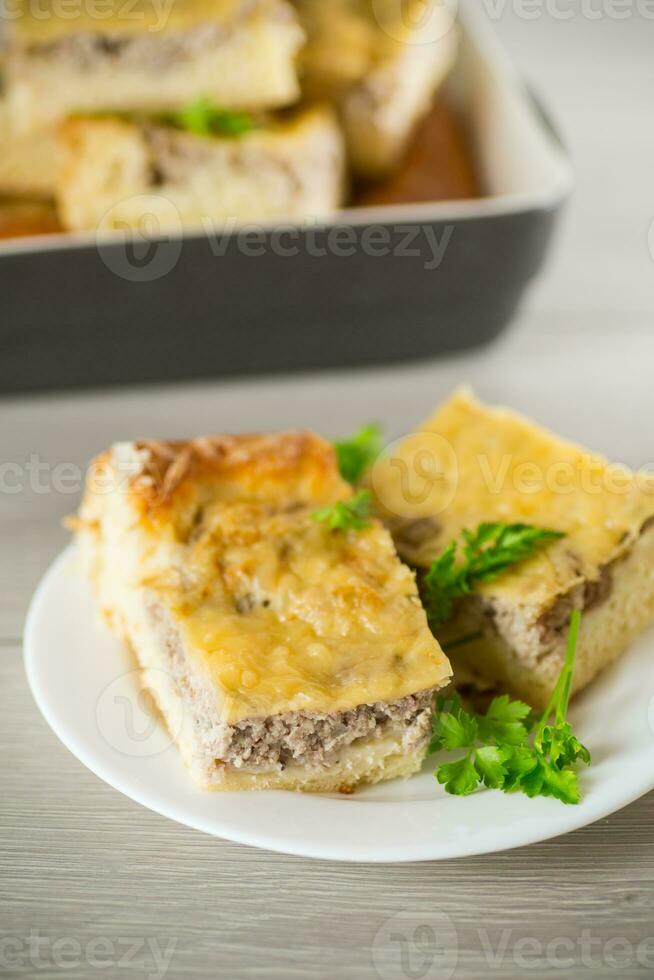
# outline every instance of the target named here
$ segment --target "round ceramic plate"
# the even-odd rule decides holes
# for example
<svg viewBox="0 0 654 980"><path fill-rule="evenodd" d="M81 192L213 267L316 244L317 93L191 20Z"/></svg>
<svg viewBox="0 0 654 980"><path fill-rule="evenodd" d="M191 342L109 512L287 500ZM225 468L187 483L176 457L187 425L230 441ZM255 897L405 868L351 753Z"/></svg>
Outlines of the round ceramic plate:
<svg viewBox="0 0 654 980"><path fill-rule="evenodd" d="M138 684L138 673L130 655L99 621L87 584L77 570L74 550L69 549L53 564L34 597L27 622L25 655L29 681L39 708L58 737L94 773L130 798L182 824L234 841L303 856L365 862L415 861L480 854L536 842L582 827L621 808L654 787L654 633L648 632L620 663L602 676L574 705L572 719L579 736L592 752L594 764L580 775L583 799L578 806L566 806L550 799L534 799L485 790L463 799L446 795L429 769L405 781L395 781L345 796L306 795L287 792L205 793L193 785L163 724L157 720Z"/></svg>

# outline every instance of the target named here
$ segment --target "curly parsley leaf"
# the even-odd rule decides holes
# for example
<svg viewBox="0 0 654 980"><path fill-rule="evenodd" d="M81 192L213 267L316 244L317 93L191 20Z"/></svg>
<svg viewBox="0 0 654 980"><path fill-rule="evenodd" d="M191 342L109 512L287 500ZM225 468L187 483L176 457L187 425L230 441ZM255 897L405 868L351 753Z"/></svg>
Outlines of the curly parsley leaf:
<svg viewBox="0 0 654 980"><path fill-rule="evenodd" d="M509 748L492 745L478 747L474 753L474 764L479 778L488 788L499 789L503 787L508 771L504 764L511 754Z"/></svg>
<svg viewBox="0 0 654 980"><path fill-rule="evenodd" d="M510 754L507 754L504 764L507 774L502 788L504 792L510 792L520 789L524 779L536 768L537 760L531 747L527 745L521 745L519 746L512 746Z"/></svg>
<svg viewBox="0 0 654 980"><path fill-rule="evenodd" d="M166 121L197 136L220 136L233 138L238 137L250 132L258 127L256 120L248 113L222 109L213 104L209 99L201 98L182 107L174 112L166 113Z"/></svg>
<svg viewBox="0 0 654 980"><path fill-rule="evenodd" d="M530 798L538 796L553 797L566 804L576 805L581 801L576 772L572 768L560 769L551 765L548 761L537 753L534 753L533 762L533 767L521 777L520 782L513 789L518 789Z"/></svg>
<svg viewBox="0 0 654 980"><path fill-rule="evenodd" d="M462 597L471 593L477 583L491 581L512 566L533 556L541 548L563 536L562 532L525 524L483 523L473 532L466 530L462 532L462 562L457 562L458 541L452 541L432 564L423 578L423 594L431 628L435 629L451 618L455 602Z"/></svg>
<svg viewBox="0 0 654 980"><path fill-rule="evenodd" d="M552 529L542 528L526 524L482 523L475 532L463 531L464 545L463 549L468 569L468 579L473 582L491 581L508 568L531 557L543 546L563 537L563 533Z"/></svg>
<svg viewBox="0 0 654 980"><path fill-rule="evenodd" d="M492 743L515 746L523 744L528 734L528 727L524 722L531 714L530 706L518 700L511 701L506 694L493 699L485 714L478 719L479 736L482 741Z"/></svg>
<svg viewBox="0 0 654 980"><path fill-rule="evenodd" d="M474 715L464 710L459 695L454 695L451 700L446 702L442 697L438 701L438 711L432 715L432 734L430 742L430 752L434 752L440 749L450 750L467 747L473 744L477 737L477 721Z"/></svg>
<svg viewBox="0 0 654 980"><path fill-rule="evenodd" d="M465 567L456 567L456 542L452 542L432 564L423 578L423 596L430 625L433 630L451 618L455 600L470 592Z"/></svg>
<svg viewBox="0 0 654 980"><path fill-rule="evenodd" d="M372 526L367 519L371 514L372 508L372 501L370 492L366 490L361 490L350 499L329 505L315 512L311 516L314 521L326 523L331 530L344 532L350 530L361 530Z"/></svg>
<svg viewBox="0 0 654 980"><path fill-rule="evenodd" d="M451 763L447 763L440 766L436 773L437 781L444 785L446 792L455 795L463 796L468 795L477 789L479 782L479 775L469 755Z"/></svg>
<svg viewBox="0 0 654 980"><path fill-rule="evenodd" d="M339 468L342 478L353 485L359 482L381 453L383 447L381 427L376 424L370 424L363 427L349 437L334 443Z"/></svg>
<svg viewBox="0 0 654 980"><path fill-rule="evenodd" d="M458 695L448 700L439 697L432 720L431 752L465 750L465 755L459 759L439 765L434 774L449 794L468 795L481 785L507 792L521 792L530 797L549 796L568 804L577 804L580 798L576 769L578 763L591 764L590 752L575 736L567 716L581 616L579 610L574 610L571 619L564 664L545 712L534 727L530 707L521 701L513 701L506 695L494 698L484 715L465 710Z"/></svg>
<svg viewBox="0 0 654 980"><path fill-rule="evenodd" d="M588 764L590 763L590 755L586 747L581 744L574 734L569 723L563 723L555 726L545 726L540 734L538 745L539 751L560 768L572 765L578 761Z"/></svg>
<svg viewBox="0 0 654 980"><path fill-rule="evenodd" d="M256 118L245 112L222 109L216 106L208 99L199 99L173 111L149 112L110 110L81 113L83 118L106 119L117 119L132 123L150 122L186 131L196 136L206 137L217 136L228 138L236 138L259 128L260 124Z"/></svg>

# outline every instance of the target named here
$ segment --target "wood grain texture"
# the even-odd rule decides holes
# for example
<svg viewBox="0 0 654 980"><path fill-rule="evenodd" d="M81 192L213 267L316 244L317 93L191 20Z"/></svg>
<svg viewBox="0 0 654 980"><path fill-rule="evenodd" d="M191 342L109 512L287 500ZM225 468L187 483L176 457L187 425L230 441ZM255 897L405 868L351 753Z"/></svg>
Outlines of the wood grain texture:
<svg viewBox="0 0 654 980"><path fill-rule="evenodd" d="M72 466L78 480L89 457L114 439L143 435L181 436L210 431L309 426L336 435L374 417L386 423L390 438L403 434L455 385L468 380L484 398L506 402L632 466L653 462L654 265L646 241L654 212L654 133L651 120L653 22L634 16L623 21L519 19L507 4L496 25L560 118L577 165L579 186L549 268L531 295L527 310L499 344L488 350L417 366L297 377L16 399L0 402L0 545L0 925L0 977L161 977L152 951L171 952L167 978L314 980L318 978L445 978L645 977L654 971L654 793L593 826L551 842L486 857L420 865L362 866L309 861L241 847L176 825L126 799L93 776L62 747L37 712L26 686L19 643L29 598L39 577L67 538L58 521L76 506L79 488L61 466ZM446 953L434 954L430 939L446 936L449 915L459 950L453 975ZM30 936L42 940L40 966L29 951ZM398 955L404 943L411 956L402 968Z"/></svg>
<svg viewBox="0 0 654 980"><path fill-rule="evenodd" d="M24 678L19 648L11 646L0 653L0 758L12 761L3 771L0 895L3 935L26 942L32 932L51 942L42 948L43 977L68 975L52 963L52 942L70 936L85 949L97 936L110 939L116 959L128 942L157 941L163 951L174 943L168 977L271 977L310 978L377 976L372 956L397 953L398 929L410 940L418 926L442 926L444 914L455 923L458 951L457 977L523 977L520 940L533 939L543 944L564 936L578 943L586 928L594 943L591 966L576 963L574 976L594 976L607 955L601 951L609 940L623 937L635 950L654 930L654 794L600 823L563 838L513 852L442 863L386 866L334 864L276 855L217 840L179 826L130 802L94 777L61 746L35 710ZM154 959L145 944L130 976L155 973ZM544 949L529 974L536 977L552 976ZM125 977L125 969L117 965L101 970L103 976ZM645 976L634 959L633 969L620 970L620 976ZM390 931L386 920L400 911L406 915ZM420 944L414 948L414 970L421 964ZM493 965L487 958L493 950L500 959Z"/></svg>

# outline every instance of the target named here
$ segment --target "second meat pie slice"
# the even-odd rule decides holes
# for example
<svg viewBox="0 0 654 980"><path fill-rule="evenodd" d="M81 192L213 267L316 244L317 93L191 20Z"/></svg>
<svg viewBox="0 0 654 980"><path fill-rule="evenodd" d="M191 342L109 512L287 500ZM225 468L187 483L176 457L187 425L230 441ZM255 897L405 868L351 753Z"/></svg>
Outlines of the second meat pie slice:
<svg viewBox="0 0 654 980"><path fill-rule="evenodd" d="M453 657L456 677L461 666L543 710L547 704L564 662L569 621L573 607L583 611L572 692L581 690L619 656L654 618L654 481L650 472L634 473L557 436L506 409L484 406L465 390L456 393L373 470L373 483L381 512L391 528L400 554L417 569L426 570L467 529L473 532L485 522L530 525L559 532L561 536L532 557L479 584L460 600L455 619L438 633L447 644L476 635L476 640L458 646Z"/></svg>
<svg viewBox="0 0 654 980"><path fill-rule="evenodd" d="M295 59L304 36L291 7L283 0L182 0L160 5L144 0L100 0L96 11L94 2L85 3L58 17L58 3L33 4L27 0L17 0L6 30L6 88L16 130L26 130L56 123L72 113L102 111L108 108L156 112L176 109L198 98L210 98L225 109L259 110L292 104L299 95Z"/></svg>
<svg viewBox="0 0 654 980"><path fill-rule="evenodd" d="M307 35L307 43L301 53L300 62L303 87L308 98L331 101L339 107L352 165L358 175L367 179L378 179L393 171L401 162L419 120L427 114L436 92L454 63L457 50L457 30L449 7L438 0L327 0L294 0Z"/></svg>
<svg viewBox="0 0 654 980"><path fill-rule="evenodd" d="M61 136L61 167L56 189L62 222L71 230L143 229L153 222L153 234L163 230L175 231L182 227L214 230L213 223L224 224L231 230L230 222L324 218L341 205L344 185L344 149L340 131L330 109L315 108L256 125L239 135L197 134L155 119L75 118L63 125ZM247 116L225 117L249 126Z"/></svg>
<svg viewBox="0 0 654 980"><path fill-rule="evenodd" d="M337 790L411 774L419 768L426 751L434 691L448 682L451 672L448 660L429 631L412 572L398 560L389 533L373 518L356 528L331 529L328 522L316 519L316 510L353 499L351 489L339 476L333 451L325 441L305 432L270 436L215 437L184 443L141 442L119 445L96 459L90 470L78 530L85 565L108 623L131 645L143 669L143 683L151 689L195 779L207 789L280 788L307 790Z"/></svg>

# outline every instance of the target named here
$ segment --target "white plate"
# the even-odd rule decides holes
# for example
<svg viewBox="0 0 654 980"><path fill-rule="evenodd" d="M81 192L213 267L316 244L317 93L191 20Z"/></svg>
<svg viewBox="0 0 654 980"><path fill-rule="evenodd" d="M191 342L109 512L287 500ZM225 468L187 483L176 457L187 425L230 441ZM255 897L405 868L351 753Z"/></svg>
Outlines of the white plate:
<svg viewBox="0 0 654 980"><path fill-rule="evenodd" d="M89 591L77 570L74 551L70 548L52 565L33 599L26 628L26 669L33 694L45 718L64 744L95 774L132 799L176 821L220 837L282 852L317 858L381 862L441 859L490 852L540 841L582 827L617 810L654 788L654 632L649 632L620 663L609 671L574 705L573 722L593 754L593 766L581 774L583 800L579 806L565 806L555 801L483 790L465 799L446 795L428 770L407 781L395 781L345 797L276 793L203 793L191 783L163 725L153 720L137 684L137 674L129 655L97 618Z"/></svg>

